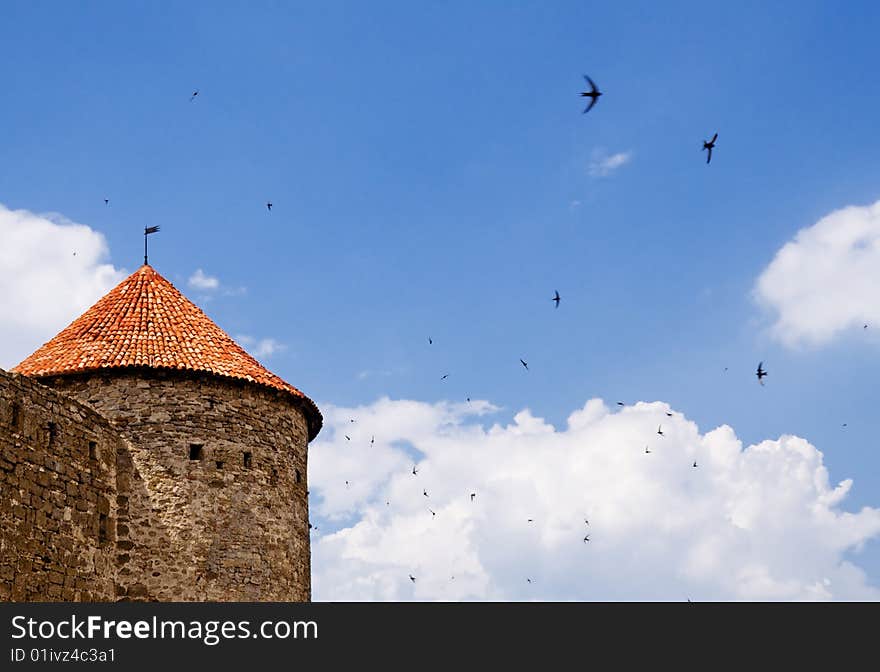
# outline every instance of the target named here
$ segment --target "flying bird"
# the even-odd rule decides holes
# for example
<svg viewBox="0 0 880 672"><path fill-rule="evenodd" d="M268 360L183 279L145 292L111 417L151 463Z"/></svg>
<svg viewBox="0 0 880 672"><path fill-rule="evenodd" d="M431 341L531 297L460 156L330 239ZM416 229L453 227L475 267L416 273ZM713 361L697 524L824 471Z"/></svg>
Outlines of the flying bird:
<svg viewBox="0 0 880 672"><path fill-rule="evenodd" d="M698 466L696 461L694 461L693 466L694 468L698 468L696 467Z"/></svg>
<svg viewBox="0 0 880 672"><path fill-rule="evenodd" d="M348 480L346 480L345 483L348 488L350 485L350 484Z"/></svg>
<svg viewBox="0 0 880 672"><path fill-rule="evenodd" d="M416 578L412 575L410 574L409 576L410 580L414 583L416 580Z"/></svg>
<svg viewBox="0 0 880 672"><path fill-rule="evenodd" d="M428 510L431 512L432 516L432 517L436 516L436 513L432 510L429 508Z"/></svg>
<svg viewBox="0 0 880 672"><path fill-rule="evenodd" d="M473 502L475 497L475 493L471 493L470 496L471 501Z"/></svg>
<svg viewBox="0 0 880 672"><path fill-rule="evenodd" d="M647 445L645 448L645 453L648 454L651 452L648 447Z"/></svg>
<svg viewBox="0 0 880 672"><path fill-rule="evenodd" d="M591 100L588 106L583 111L584 114L590 110L596 103L598 99L602 94L588 75L584 75L584 79L590 86L590 91L581 92L579 96L590 98Z"/></svg>
<svg viewBox="0 0 880 672"><path fill-rule="evenodd" d="M374 436L371 436L371 442L370 440L371 447L374 443L374 439L375 440Z"/></svg>
<svg viewBox="0 0 880 672"><path fill-rule="evenodd" d="M527 582L531 584L532 582L530 578L527 578Z"/></svg>
<svg viewBox="0 0 880 672"><path fill-rule="evenodd" d="M617 401L619 402L616 402L618 406L622 406L621 407L625 406L624 402L623 402Z"/></svg>
<svg viewBox="0 0 880 672"><path fill-rule="evenodd" d="M712 150L715 146L718 135L717 131L711 140L703 142L703 150L708 150L707 160L707 164L709 164L711 160L712 154Z"/></svg>
<svg viewBox="0 0 880 672"><path fill-rule="evenodd" d="M104 199L105 205L109 205L109 199L106 198Z"/></svg>
<svg viewBox="0 0 880 672"><path fill-rule="evenodd" d="M589 520L585 518L584 521L586 525L589 525Z"/></svg>
<svg viewBox="0 0 880 672"><path fill-rule="evenodd" d="M555 295L552 300L553 301L555 302L555 307L558 308L561 300L561 298L558 292L559 291L555 291Z"/></svg>
<svg viewBox="0 0 880 672"><path fill-rule="evenodd" d="M532 520L531 518L526 521L530 523L533 522L533 518Z"/></svg>
<svg viewBox="0 0 880 672"><path fill-rule="evenodd" d="M428 338L429 345L433 343L432 339L433 338L429 337Z"/></svg>
<svg viewBox="0 0 880 672"><path fill-rule="evenodd" d="M429 497L428 492L427 494L426 489L423 489L423 494L425 497Z"/></svg>
<svg viewBox="0 0 880 672"><path fill-rule="evenodd" d="M666 412L667 417L672 417L673 415L674 414L670 412Z"/></svg>
<svg viewBox="0 0 880 672"><path fill-rule="evenodd" d="M448 375L450 374L446 374L441 377L441 380L446 380L444 379L448 378Z"/></svg>
<svg viewBox="0 0 880 672"><path fill-rule="evenodd" d="M526 370L528 371L528 366L526 362L522 359L519 360Z"/></svg>
<svg viewBox="0 0 880 672"><path fill-rule="evenodd" d="M763 362L760 362L756 373L758 380L761 385L764 385L762 378L769 374L763 369Z"/></svg>
<svg viewBox="0 0 880 672"><path fill-rule="evenodd" d="M348 439L349 441L351 440L349 436L348 435L344 435L347 441Z"/></svg>
<svg viewBox="0 0 880 672"><path fill-rule="evenodd" d="M583 542L586 543L590 541L589 535L587 535L583 538Z"/></svg>
<svg viewBox="0 0 880 672"><path fill-rule="evenodd" d="M664 436L664 433L662 431L662 425L659 425L658 427L657 434L663 436Z"/></svg>
<svg viewBox="0 0 880 672"><path fill-rule="evenodd" d="M192 95L190 101L191 103L199 94L199 90L195 90Z"/></svg>
<svg viewBox="0 0 880 672"><path fill-rule="evenodd" d="M266 205L269 212L271 212L272 206L273 205L271 202L267 202Z"/></svg>
<svg viewBox="0 0 880 672"><path fill-rule="evenodd" d="M417 469L415 465L414 465L412 470L412 474L415 475L417 475Z"/></svg>

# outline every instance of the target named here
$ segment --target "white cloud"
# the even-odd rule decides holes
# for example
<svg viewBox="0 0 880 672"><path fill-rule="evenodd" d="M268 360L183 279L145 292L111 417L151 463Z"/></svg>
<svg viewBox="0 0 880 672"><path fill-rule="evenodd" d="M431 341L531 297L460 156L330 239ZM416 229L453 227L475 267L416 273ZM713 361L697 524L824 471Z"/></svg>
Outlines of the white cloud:
<svg viewBox="0 0 880 672"><path fill-rule="evenodd" d="M629 162L632 157L632 151L622 152L610 155L604 150L594 150L591 162L589 166L589 175L593 177L607 177L621 167Z"/></svg>
<svg viewBox="0 0 880 672"><path fill-rule="evenodd" d="M279 352L286 350L286 345L272 338L257 339L249 335L241 334L236 336L234 340L245 346L250 354L256 358L269 357Z"/></svg>
<svg viewBox="0 0 880 672"><path fill-rule="evenodd" d="M880 326L880 295L877 290L880 285L880 201L866 207L848 207L832 212L813 225L799 231L794 238L783 246L757 280L755 294L757 301L776 314L771 333L787 346L816 346L827 342L846 330L862 329L864 325L874 323Z"/></svg>
<svg viewBox="0 0 880 672"><path fill-rule="evenodd" d="M200 267L188 280L188 285L193 288L203 290L213 290L218 288L220 284L217 277L206 275Z"/></svg>
<svg viewBox="0 0 880 672"><path fill-rule="evenodd" d="M880 599L880 592L846 556L880 533L880 509L866 508L854 513L841 508L852 481L832 486L820 452L801 437L785 436L743 448L730 426L703 433L680 413L668 418L666 403L639 403L614 414L597 398L569 416L566 428L558 430L524 409L508 425L481 426L482 416L498 411L487 402L432 404L384 399L360 408L323 406L325 427L309 451L313 520L320 529L313 536L313 597L317 600L771 600ZM655 434L661 423L665 436Z"/></svg>
<svg viewBox="0 0 880 672"><path fill-rule="evenodd" d="M109 248L103 235L87 226L74 223L57 214L37 214L24 210L10 210L0 203L0 315L0 367L11 368L68 324L125 277L125 272L106 262Z"/></svg>

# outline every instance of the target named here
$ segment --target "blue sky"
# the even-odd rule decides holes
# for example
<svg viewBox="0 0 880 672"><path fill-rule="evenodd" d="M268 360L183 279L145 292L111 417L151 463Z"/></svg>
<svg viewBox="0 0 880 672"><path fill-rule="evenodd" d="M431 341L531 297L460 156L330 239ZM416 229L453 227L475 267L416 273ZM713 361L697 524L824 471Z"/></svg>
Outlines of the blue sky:
<svg viewBox="0 0 880 672"><path fill-rule="evenodd" d="M360 407L383 397L434 402L487 399L509 416L524 408L558 427L589 399L667 402L707 431L727 422L745 444L795 433L822 451L833 481L854 478L846 510L878 505L877 391L879 330L853 330L813 347L790 347L771 335L772 314L754 299L755 282L787 240L835 210L880 200L880 167L875 146L880 9L870 3L741 3L724 8L698 3L201 3L13 3L3 4L0 202L8 208L59 214L105 235L112 265L132 272L141 263L143 226L159 224L163 231L151 239L151 262L231 334L274 339L286 346L264 362L323 406ZM874 538L857 560L876 586L880 581L880 545ZM588 72L605 94L589 114L582 115L583 74ZM199 294L185 282L198 267L219 280L221 290ZM606 176L590 175L590 164L621 152L630 159ZM719 132L711 166L706 166L701 142ZM762 389L753 376L759 359L771 373ZM558 311L550 303L555 289L563 296Z"/></svg>

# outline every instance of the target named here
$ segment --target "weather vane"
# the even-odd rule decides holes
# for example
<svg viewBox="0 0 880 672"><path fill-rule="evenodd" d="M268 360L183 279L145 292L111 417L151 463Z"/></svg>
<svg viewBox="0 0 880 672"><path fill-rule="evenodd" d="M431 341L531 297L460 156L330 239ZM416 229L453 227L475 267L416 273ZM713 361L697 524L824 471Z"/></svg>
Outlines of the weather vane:
<svg viewBox="0 0 880 672"><path fill-rule="evenodd" d="M150 227L145 227L144 234L144 265L148 265L147 242L147 235L158 232L160 227L158 226L152 226Z"/></svg>

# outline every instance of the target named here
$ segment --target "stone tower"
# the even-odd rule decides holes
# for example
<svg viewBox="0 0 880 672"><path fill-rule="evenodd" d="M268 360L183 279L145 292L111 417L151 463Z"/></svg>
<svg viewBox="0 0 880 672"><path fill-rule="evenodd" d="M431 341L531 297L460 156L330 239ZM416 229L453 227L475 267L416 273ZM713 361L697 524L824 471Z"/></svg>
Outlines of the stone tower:
<svg viewBox="0 0 880 672"><path fill-rule="evenodd" d="M115 455L115 498L100 521L115 547L115 599L197 601L306 601L310 599L310 558L307 485L307 445L321 429L322 417L315 404L304 394L264 368L152 267L145 264L55 337L13 369L87 405L108 420L125 441Z"/></svg>

